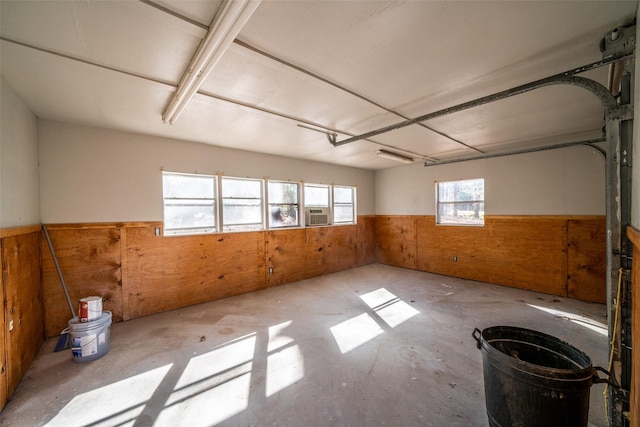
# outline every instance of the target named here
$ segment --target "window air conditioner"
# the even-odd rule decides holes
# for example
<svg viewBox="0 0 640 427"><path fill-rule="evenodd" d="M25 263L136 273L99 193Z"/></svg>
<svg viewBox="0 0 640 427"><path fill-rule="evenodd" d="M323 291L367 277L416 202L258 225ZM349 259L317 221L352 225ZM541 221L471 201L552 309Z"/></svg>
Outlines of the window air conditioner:
<svg viewBox="0 0 640 427"><path fill-rule="evenodd" d="M329 224L329 208L307 208L305 214L305 222L307 226L325 225Z"/></svg>

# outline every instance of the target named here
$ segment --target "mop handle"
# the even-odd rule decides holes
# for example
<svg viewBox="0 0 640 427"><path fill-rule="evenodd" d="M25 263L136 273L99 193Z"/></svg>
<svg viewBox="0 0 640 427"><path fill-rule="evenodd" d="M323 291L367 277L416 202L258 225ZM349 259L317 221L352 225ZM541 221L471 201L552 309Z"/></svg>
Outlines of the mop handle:
<svg viewBox="0 0 640 427"><path fill-rule="evenodd" d="M67 289L61 270L59 266L58 261L47 230L46 225L43 224L42 227L49 247L52 255L57 272L59 277L62 284L63 289L73 317L76 317L75 311L69 295Z"/></svg>

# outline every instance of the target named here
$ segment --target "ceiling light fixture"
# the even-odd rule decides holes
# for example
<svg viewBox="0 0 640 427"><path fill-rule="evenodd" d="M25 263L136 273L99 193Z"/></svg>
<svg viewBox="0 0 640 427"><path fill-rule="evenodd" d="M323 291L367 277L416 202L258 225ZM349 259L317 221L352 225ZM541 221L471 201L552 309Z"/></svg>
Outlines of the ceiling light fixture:
<svg viewBox="0 0 640 427"><path fill-rule="evenodd" d="M413 163L414 159L394 152L392 152L385 150L380 149L376 151L376 155L380 157L401 162L406 164L410 164Z"/></svg>
<svg viewBox="0 0 640 427"><path fill-rule="evenodd" d="M163 122L173 124L203 83L216 64L234 40L262 0L226 0L221 6L214 18L207 34L199 46L186 71L182 77L177 89L163 113Z"/></svg>

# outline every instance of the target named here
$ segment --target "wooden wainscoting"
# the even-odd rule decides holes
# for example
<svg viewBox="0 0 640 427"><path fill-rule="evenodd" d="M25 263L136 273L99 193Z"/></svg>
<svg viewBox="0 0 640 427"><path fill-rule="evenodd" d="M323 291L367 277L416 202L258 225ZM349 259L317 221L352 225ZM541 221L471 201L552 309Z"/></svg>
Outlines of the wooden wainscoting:
<svg viewBox="0 0 640 427"><path fill-rule="evenodd" d="M486 216L484 226L442 226L436 225L434 216L377 216L376 221L376 253L378 262L440 274L514 287L602 303L606 302L606 266L605 217L541 216Z"/></svg>
<svg viewBox="0 0 640 427"><path fill-rule="evenodd" d="M355 267L358 259L357 226L353 225L334 226L284 230L266 231L267 281L269 286L279 285L339 271ZM365 239L362 245L366 245Z"/></svg>
<svg viewBox="0 0 640 427"><path fill-rule="evenodd" d="M339 271L375 261L373 243L374 216L358 218L358 225L351 225L203 235L164 237L155 234L155 229L163 227L161 222L72 224L56 224L47 226L72 302L75 306L80 298L93 295L103 295L103 308L113 313L113 321L126 320L266 288L272 286ZM45 328L47 336L57 336L66 327L71 315L46 239L42 238L41 245L45 310Z"/></svg>
<svg viewBox="0 0 640 427"><path fill-rule="evenodd" d="M0 230L0 246L2 273L0 281L4 305L4 314L0 320L0 365L0 408L4 406L13 393L44 341L43 316L43 296L40 277L40 225Z"/></svg>
<svg viewBox="0 0 640 427"><path fill-rule="evenodd" d="M416 221L418 217L410 216L375 216L375 253L377 262L390 265L413 269L417 269L416 234Z"/></svg>
<svg viewBox="0 0 640 427"><path fill-rule="evenodd" d="M122 301L121 240L121 224L66 224L64 225L48 225L47 229L75 312L78 312L78 302L81 298L91 296L103 296L103 309L111 312L114 323L123 319ZM61 331L67 327L72 315L47 242L43 235L41 239L42 267L42 278L45 302L45 330L47 336L60 335Z"/></svg>
<svg viewBox="0 0 640 427"><path fill-rule="evenodd" d="M265 257L263 232L230 233L188 236L163 237L154 235L154 227L128 227L126 231L127 249L127 275L124 287L124 293L128 308L125 320L253 291L265 288Z"/></svg>

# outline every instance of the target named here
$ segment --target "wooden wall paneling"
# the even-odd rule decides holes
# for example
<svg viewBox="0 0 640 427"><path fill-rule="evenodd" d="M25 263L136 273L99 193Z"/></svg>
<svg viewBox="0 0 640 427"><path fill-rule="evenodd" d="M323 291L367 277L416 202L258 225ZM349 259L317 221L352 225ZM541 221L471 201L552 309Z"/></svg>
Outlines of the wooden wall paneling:
<svg viewBox="0 0 640 427"><path fill-rule="evenodd" d="M44 341L43 314L43 296L41 282L39 231L27 234L14 236L3 239L3 280L6 300L5 315L5 323L7 382L7 398L10 398Z"/></svg>
<svg viewBox="0 0 640 427"><path fill-rule="evenodd" d="M95 295L103 297L103 309L112 312L113 322L122 321L122 301L120 228L105 225L101 228L93 226L48 226L49 233L76 315L79 298ZM44 237L41 244L45 309L45 330L48 337L59 335L63 329L67 327L71 314L50 250Z"/></svg>
<svg viewBox="0 0 640 427"><path fill-rule="evenodd" d="M124 297L128 294L129 288L128 275L129 269L128 262L127 239L127 231L128 227L122 227L120 230L120 247L121 283L122 305L122 320L126 321L130 319L129 298Z"/></svg>
<svg viewBox="0 0 640 427"><path fill-rule="evenodd" d="M269 287L293 282L307 278L306 266L307 250L308 242L307 229L287 229L285 230L275 230L265 232L266 239L266 256L268 268L272 268L272 272L270 275L267 268L267 279Z"/></svg>
<svg viewBox="0 0 640 427"><path fill-rule="evenodd" d="M418 228L417 236L418 260L417 265L419 270L542 292L562 296L567 296L566 281L567 275L566 252L567 227L565 218L532 216L516 217L485 217L485 226L437 226L433 216L426 216L417 220Z"/></svg>
<svg viewBox="0 0 640 427"><path fill-rule="evenodd" d="M417 269L416 244L416 217L404 216L376 216L375 221L375 245L376 261L385 264L414 269Z"/></svg>
<svg viewBox="0 0 640 427"><path fill-rule="evenodd" d="M632 339L634 343L632 347L632 369L631 378L636 379L631 383L630 398L631 427L640 427L640 381L638 380L640 368L640 345L637 344L640 342L640 298L638 298L640 286L640 256L637 255L640 250L640 230L628 226L627 231L627 235L633 244L635 253L632 260L632 294L635 298L631 305Z"/></svg>
<svg viewBox="0 0 640 427"><path fill-rule="evenodd" d="M357 237L357 265L360 266L367 265L376 262L375 247L375 216L359 216L357 222L357 229L356 233Z"/></svg>
<svg viewBox="0 0 640 427"><path fill-rule="evenodd" d="M336 226L332 227L320 227L306 228L307 238L307 249L305 259L305 271L307 277L314 277L348 269L354 267L357 261L356 232L356 226Z"/></svg>
<svg viewBox="0 0 640 427"><path fill-rule="evenodd" d="M154 236L153 227L139 227L127 229L127 238L128 290L127 294L130 318L134 318L253 291L265 288L265 240L262 232L231 233L207 235L171 237Z"/></svg>
<svg viewBox="0 0 640 427"><path fill-rule="evenodd" d="M6 271L6 265L4 253L4 239L0 236L0 301L2 304L3 314L0 318L0 412L7 402L8 387L6 361L6 324L5 320L7 316L5 293Z"/></svg>
<svg viewBox="0 0 640 427"><path fill-rule="evenodd" d="M597 218L575 219L568 219L568 247L567 258L568 280L568 297L600 303L606 303L606 220L604 216Z"/></svg>

